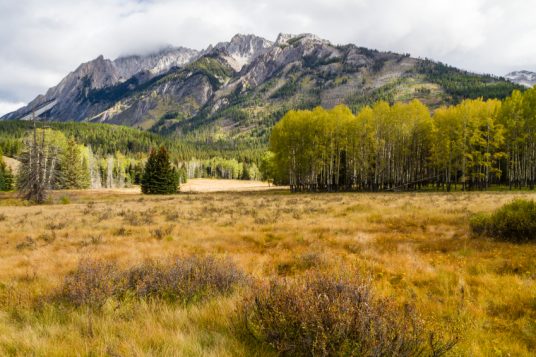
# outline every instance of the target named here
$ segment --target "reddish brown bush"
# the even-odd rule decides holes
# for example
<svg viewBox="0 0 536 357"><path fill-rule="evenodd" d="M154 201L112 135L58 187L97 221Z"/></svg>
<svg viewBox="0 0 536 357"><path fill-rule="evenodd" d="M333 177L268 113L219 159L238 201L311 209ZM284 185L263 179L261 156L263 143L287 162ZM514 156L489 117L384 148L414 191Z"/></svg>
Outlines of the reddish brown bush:
<svg viewBox="0 0 536 357"><path fill-rule="evenodd" d="M76 306L87 305L99 307L105 303L107 299L113 296L116 292L121 281L121 273L115 263L98 260L82 260L75 271L67 275L62 286L60 295L61 299Z"/></svg>
<svg viewBox="0 0 536 357"><path fill-rule="evenodd" d="M125 290L140 298L157 297L187 303L192 301L204 299L208 296L219 294L226 294L231 293L235 285L245 281L245 275L229 260L216 259L212 257L189 257L183 259L177 258L165 263L153 262L146 262L125 272L126 282Z"/></svg>
<svg viewBox="0 0 536 357"><path fill-rule="evenodd" d="M211 257L188 257L186 258L176 258L162 262L148 261L126 270L120 270L115 263L98 260L87 260L81 261L77 269L66 277L58 297L65 302L77 306L86 305L100 308L109 298L123 299L133 297L142 299L149 298L158 298L185 303L202 300L211 296L231 293L236 285L245 281L245 275L230 261Z"/></svg>
<svg viewBox="0 0 536 357"><path fill-rule="evenodd" d="M452 348L454 342L442 343L435 339L433 334L426 332L421 321L410 307L399 311L391 301L374 297L371 287L366 283L333 278L323 275L314 274L297 280L281 279L271 281L269 285L257 285L245 302L241 312L241 326L256 340L270 345L280 354L294 356L439 356Z"/></svg>

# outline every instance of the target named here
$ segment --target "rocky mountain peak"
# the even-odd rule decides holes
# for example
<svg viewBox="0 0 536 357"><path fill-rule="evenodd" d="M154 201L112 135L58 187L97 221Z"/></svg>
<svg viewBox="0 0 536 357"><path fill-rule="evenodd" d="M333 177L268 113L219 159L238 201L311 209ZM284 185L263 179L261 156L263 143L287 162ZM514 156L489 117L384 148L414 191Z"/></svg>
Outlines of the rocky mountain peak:
<svg viewBox="0 0 536 357"><path fill-rule="evenodd" d="M214 49L225 52L224 56L234 70L238 72L246 65L252 62L256 58L267 51L273 46L272 42L260 37L253 35L236 34L229 42L222 42L217 44Z"/></svg>
<svg viewBox="0 0 536 357"><path fill-rule="evenodd" d="M313 34L309 33L296 34L280 33L277 38L275 44L281 46L289 45L296 43L308 43L329 45L330 42L319 37Z"/></svg>
<svg viewBox="0 0 536 357"><path fill-rule="evenodd" d="M147 71L153 75L157 75L165 72L174 67L181 67L193 61L200 55L199 51L183 47L176 47L168 46L157 51L146 55L133 55L120 57L113 61L118 71L123 79L127 79L139 72Z"/></svg>

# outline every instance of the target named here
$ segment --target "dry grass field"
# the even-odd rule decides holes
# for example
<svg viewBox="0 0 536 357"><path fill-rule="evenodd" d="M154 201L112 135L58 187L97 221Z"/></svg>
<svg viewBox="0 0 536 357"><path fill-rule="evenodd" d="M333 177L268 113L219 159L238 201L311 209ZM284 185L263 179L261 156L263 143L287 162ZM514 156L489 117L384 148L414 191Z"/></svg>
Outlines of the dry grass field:
<svg viewBox="0 0 536 357"><path fill-rule="evenodd" d="M459 342L448 354L464 356L531 356L536 350L536 245L507 243L469 236L468 219L473 212L490 211L517 197L536 198L532 193L489 193L293 194L277 191L184 193L173 196L143 196L134 192L55 192L51 204L40 206L26 206L11 194L0 194L0 355L27 356L61 355L122 356L160 355L215 356L267 356L275 353L266 346L253 343L237 334L234 320L246 287L241 287L230 294L190 304L179 304L153 299L135 299L107 302L100 310L61 304L50 298L59 289L68 273L75 269L81 260L92 258L114 261L124 269L149 260L176 256L209 255L228 258L253 279L280 277L295 278L312 271L356 273L370 280L377 294L391 298L401 305L408 303L414 305L427 325L444 336L458 336Z"/></svg>

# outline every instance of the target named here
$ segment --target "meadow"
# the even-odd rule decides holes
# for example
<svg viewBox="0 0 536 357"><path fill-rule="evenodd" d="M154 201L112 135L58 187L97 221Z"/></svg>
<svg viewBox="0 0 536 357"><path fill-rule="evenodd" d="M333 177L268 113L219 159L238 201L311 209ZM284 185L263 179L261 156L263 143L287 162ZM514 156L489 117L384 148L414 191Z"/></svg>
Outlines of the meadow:
<svg viewBox="0 0 536 357"><path fill-rule="evenodd" d="M469 218L473 213L490 211L518 197L536 199L536 194L528 192L383 193L353 193L291 194L283 190L239 192L187 192L171 196L144 196L133 191L55 191L49 204L38 206L25 205L11 193L0 193L0 355L18 356L37 355L137 356L146 355L224 356L273 356L275 350L240 333L237 321L244 297L248 295L249 285L245 284L227 293L185 303L161 298L128 298L106 300L97 309L85 304L64 303L54 298L81 261L94 260L117 263L118 269L128 269L148 261L176 257L209 256L230 261L250 280L293 279L315 272L331 275L344 274L357 275L369 282L378 296L388 298L400 306L413 305L426 326L440 335L458 342L446 355L463 356L531 356L536 349L536 245L501 242L485 237L472 237L469 228Z"/></svg>

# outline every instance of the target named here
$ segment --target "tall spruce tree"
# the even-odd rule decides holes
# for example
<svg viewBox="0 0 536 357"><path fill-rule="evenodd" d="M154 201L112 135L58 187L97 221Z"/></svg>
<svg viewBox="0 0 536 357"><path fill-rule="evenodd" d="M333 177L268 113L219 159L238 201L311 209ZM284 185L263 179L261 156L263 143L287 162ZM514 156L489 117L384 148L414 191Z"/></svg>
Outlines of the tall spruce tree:
<svg viewBox="0 0 536 357"><path fill-rule="evenodd" d="M145 194L172 194L177 193L179 182L179 176L175 168L173 168L170 161L168 151L163 147L157 150L153 149L151 152L145 167L141 184L142 192Z"/></svg>
<svg viewBox="0 0 536 357"><path fill-rule="evenodd" d="M90 184L88 161L83 157L81 148L72 137L68 140L67 145L63 151L60 163L60 179L59 188L66 189L82 189L89 188Z"/></svg>

